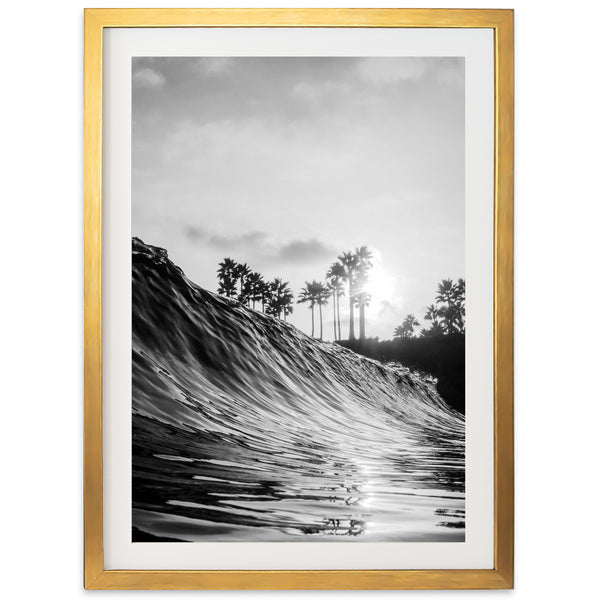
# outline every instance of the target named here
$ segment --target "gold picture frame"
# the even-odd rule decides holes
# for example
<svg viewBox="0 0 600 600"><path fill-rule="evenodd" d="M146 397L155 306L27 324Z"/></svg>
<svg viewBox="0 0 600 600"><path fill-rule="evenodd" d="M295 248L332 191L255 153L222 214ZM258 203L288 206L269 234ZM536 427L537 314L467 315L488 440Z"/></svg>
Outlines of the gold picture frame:
<svg viewBox="0 0 600 600"><path fill-rule="evenodd" d="M85 9L84 71L84 502L84 584L86 589L438 589L509 588L513 587L514 515L513 486L513 10L383 9ZM485 570L288 570L283 571L249 570L105 570L103 553L102 388L102 37L104 28L114 27L319 27L488 28L494 31L495 76L494 273L494 568Z"/></svg>

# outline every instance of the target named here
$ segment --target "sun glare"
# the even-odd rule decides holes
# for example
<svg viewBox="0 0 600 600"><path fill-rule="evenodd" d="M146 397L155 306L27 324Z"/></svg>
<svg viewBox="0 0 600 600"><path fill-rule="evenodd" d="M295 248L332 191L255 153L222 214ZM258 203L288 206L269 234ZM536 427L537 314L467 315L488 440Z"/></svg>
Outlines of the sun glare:
<svg viewBox="0 0 600 600"><path fill-rule="evenodd" d="M369 273L369 279L364 289L371 295L371 305L378 305L385 301L391 301L393 295L394 281L392 277L386 273L382 266L380 261L375 261L373 267Z"/></svg>

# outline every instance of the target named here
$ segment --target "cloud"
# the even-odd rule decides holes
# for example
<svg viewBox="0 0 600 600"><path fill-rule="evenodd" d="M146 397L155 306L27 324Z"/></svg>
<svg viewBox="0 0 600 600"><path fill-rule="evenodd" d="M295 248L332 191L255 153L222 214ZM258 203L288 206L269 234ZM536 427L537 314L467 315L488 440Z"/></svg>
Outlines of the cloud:
<svg viewBox="0 0 600 600"><path fill-rule="evenodd" d="M213 234L208 237L207 242L213 247L221 249L248 247L259 246L267 239L267 234L260 231L251 232L236 236L230 236L219 234Z"/></svg>
<svg viewBox="0 0 600 600"><path fill-rule="evenodd" d="M209 232L200 227L194 226L188 226L185 230L186 238L195 243L203 243L212 248L231 253L235 251L241 251L247 255L259 258L263 261L275 262L308 263L335 256L335 250L317 239L301 240L295 240L282 244L274 243L264 231L251 231L237 235L228 235L220 233Z"/></svg>
<svg viewBox="0 0 600 600"><path fill-rule="evenodd" d="M310 262L329 257L335 254L335 250L320 241L316 239L304 240L296 240L282 246L279 250L278 255L280 259L296 263L301 262Z"/></svg>
<svg viewBox="0 0 600 600"><path fill-rule="evenodd" d="M166 83L166 79L164 75L158 71L150 67L144 67L134 72L133 77L133 83L141 87L152 88L157 88L161 87Z"/></svg>
<svg viewBox="0 0 600 600"><path fill-rule="evenodd" d="M206 234L204 230L198 227L194 226L187 226L184 233L189 240L194 242L203 240L206 238Z"/></svg>
<svg viewBox="0 0 600 600"><path fill-rule="evenodd" d="M195 242L203 242L212 247L220 249L236 249L245 246L263 243L267 237L267 233L260 231L253 231L239 235L227 235L218 233L206 232L203 228L195 226L188 226L185 230L186 235L189 240Z"/></svg>

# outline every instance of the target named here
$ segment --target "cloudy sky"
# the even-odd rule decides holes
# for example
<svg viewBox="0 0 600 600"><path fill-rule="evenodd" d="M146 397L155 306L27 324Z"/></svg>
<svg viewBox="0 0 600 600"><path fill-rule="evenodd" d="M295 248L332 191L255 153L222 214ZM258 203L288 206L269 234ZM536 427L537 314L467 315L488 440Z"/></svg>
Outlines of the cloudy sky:
<svg viewBox="0 0 600 600"><path fill-rule="evenodd" d="M464 60L460 58L193 58L133 58L132 234L151 244L167 248L170 257L198 284L215 292L217 263L227 255L270 277L283 276L296 294L306 280L323 280L328 267L342 251L366 244L376 257L371 286L373 301L367 312L367 335L388 338L407 313L414 313L421 322L425 306L432 302L439 279L464 277ZM310 311L298 304L289 321L310 332ZM332 312L325 309L325 337L333 338ZM347 337L346 321L341 332Z"/></svg>

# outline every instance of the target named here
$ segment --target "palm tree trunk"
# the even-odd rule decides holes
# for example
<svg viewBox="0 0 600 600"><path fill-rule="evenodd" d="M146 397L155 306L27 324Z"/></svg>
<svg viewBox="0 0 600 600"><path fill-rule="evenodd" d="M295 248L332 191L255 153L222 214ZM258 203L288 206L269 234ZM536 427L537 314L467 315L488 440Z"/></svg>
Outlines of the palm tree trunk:
<svg viewBox="0 0 600 600"><path fill-rule="evenodd" d="M311 337L314 337L314 305L312 305L311 308Z"/></svg>
<svg viewBox="0 0 600 600"><path fill-rule="evenodd" d="M338 339L341 340L342 338L341 330L340 315L339 295L338 293L336 297L337 311L337 321L338 335Z"/></svg>
<svg viewBox="0 0 600 600"><path fill-rule="evenodd" d="M336 292L336 296L334 300L334 301L336 308L336 319L335 326L337 334L337 339L341 341L341 333L339 325L340 318L339 297L339 292Z"/></svg>
<svg viewBox="0 0 600 600"><path fill-rule="evenodd" d="M355 340L354 325L354 300L352 294L352 290L349 290L349 307L350 311L349 322L349 340Z"/></svg>
<svg viewBox="0 0 600 600"><path fill-rule="evenodd" d="M336 314L335 291L334 289L333 296L333 300L332 304L333 308L333 315L334 335L334 341L338 339L337 335L336 318Z"/></svg>
<svg viewBox="0 0 600 600"><path fill-rule="evenodd" d="M320 327L320 335L319 339L322 340L323 338L323 331L322 312L322 305L323 304L319 303L319 307Z"/></svg>
<svg viewBox="0 0 600 600"><path fill-rule="evenodd" d="M360 330L359 334L360 340L364 340L365 338L365 307L364 302L361 302L359 308L359 324Z"/></svg>

